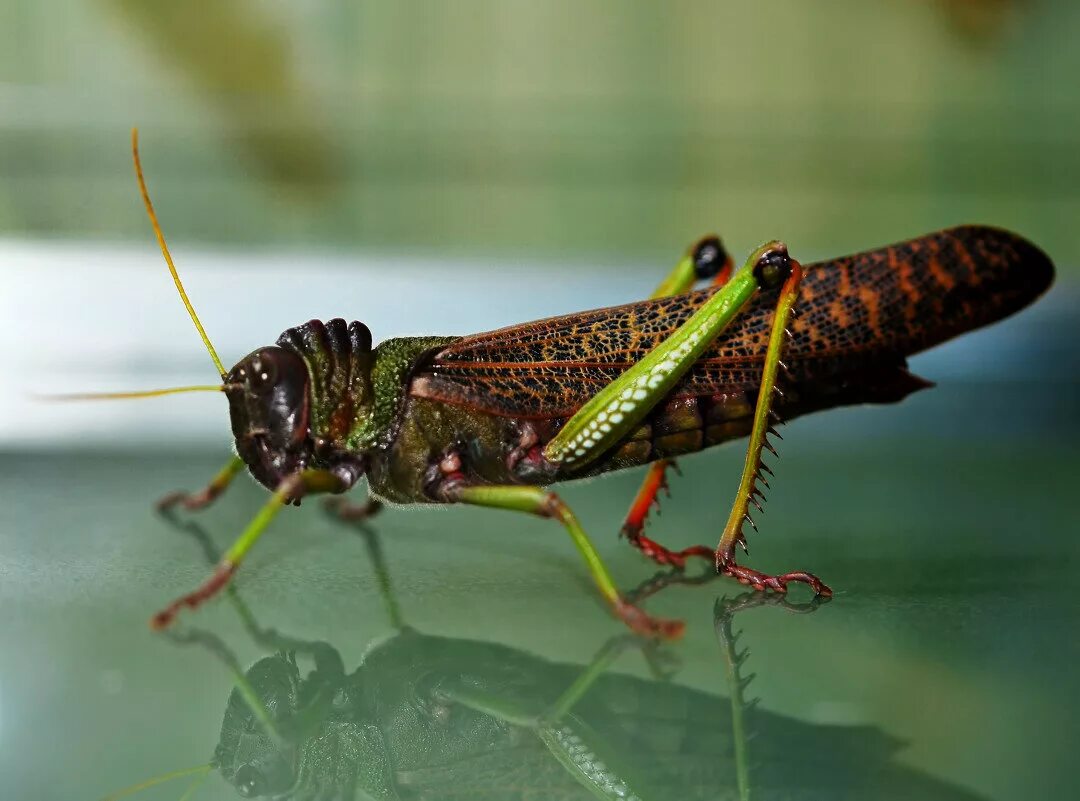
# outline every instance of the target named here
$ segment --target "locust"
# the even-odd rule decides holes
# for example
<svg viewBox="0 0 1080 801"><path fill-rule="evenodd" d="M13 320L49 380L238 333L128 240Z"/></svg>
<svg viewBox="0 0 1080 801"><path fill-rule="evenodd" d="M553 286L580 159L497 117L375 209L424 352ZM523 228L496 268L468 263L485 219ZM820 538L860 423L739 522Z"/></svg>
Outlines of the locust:
<svg viewBox="0 0 1080 801"><path fill-rule="evenodd" d="M236 453L202 491L167 495L160 507L201 509L217 498L244 468L272 494L200 586L169 604L150 619L155 630L169 626L183 608L195 608L225 588L282 507L317 494L340 496L365 479L370 499L364 504L336 503L335 510L345 520L370 516L384 504L466 504L550 518L566 529L610 611L638 635L673 639L683 632L683 622L653 617L625 597L575 514L550 485L649 464L645 479L621 530L648 559L678 568L694 557L709 560L718 572L758 591L783 593L794 583L804 583L817 595L831 595L831 588L809 571L764 574L737 559L737 548L746 549L746 527L754 528L774 472L762 454L776 454L777 425L809 412L854 404L896 402L932 384L907 371L907 357L1023 309L1048 288L1055 272L1049 257L1032 243L1008 231L981 225L959 226L851 256L801 266L780 240L760 245L737 270L718 236L708 235L689 248L648 300L561 316L473 335L390 338L373 347L371 331L360 321L310 321L284 331L273 345L257 348L226 371L184 290L148 194L133 130L132 149L137 180L156 238L184 304L220 376L221 384L126 393L130 397L205 390L224 392L228 400ZM746 457L730 512L713 545L672 550L644 535L644 524L674 458L747 436Z"/></svg>

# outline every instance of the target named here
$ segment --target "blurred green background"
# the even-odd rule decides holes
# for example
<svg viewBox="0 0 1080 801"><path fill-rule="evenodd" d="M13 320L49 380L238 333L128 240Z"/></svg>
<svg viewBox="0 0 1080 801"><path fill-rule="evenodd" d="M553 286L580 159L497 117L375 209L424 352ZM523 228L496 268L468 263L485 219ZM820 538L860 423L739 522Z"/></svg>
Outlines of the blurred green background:
<svg viewBox="0 0 1080 801"><path fill-rule="evenodd" d="M1069 266L1080 263L1080 151L1079 52L1080 6L1067 0L860 0L654 3L488 0L452 2L263 2L227 0L193 6L156 0L6 2L0 14L0 233L144 240L145 224L135 208L125 138L130 124L142 126L150 176L172 239L247 245L320 245L546 255L598 253L670 258L674 248L715 227L750 245L780 235L800 254L829 255L975 219L1019 229Z"/></svg>
<svg viewBox="0 0 1080 801"><path fill-rule="evenodd" d="M903 798L875 760L937 784L944 799L1071 797L1077 748L1080 515L1073 486L1080 473L1080 398L1076 277L1080 262L1080 4L1063 0L768 0L764 2L428 2L17 0L0 5L0 363L7 365L0 420L0 795L24 800L94 798L153 774L210 758L233 677L217 660L147 632L148 614L206 574L198 547L151 511L158 494L202 485L228 454L228 423L218 396L124 405L50 406L29 401L34 392L205 383L209 365L160 265L131 174L128 128L139 124L148 183L192 296L226 363L310 316L363 318L379 338L402 333L459 333L643 296L690 241L718 229L738 254L778 236L804 261L838 255L967 221L1004 225L1038 242L1057 262L1059 281L1029 312L913 360L913 370L940 383L896 407L846 410L803 418L789 426L763 532L751 539L755 567L812 569L838 587L838 599L809 617L753 612L742 620L766 720L752 749L754 798ZM544 521L460 509L411 514L391 510L377 523L407 619L423 632L508 645L538 658L582 665L617 628L596 602L570 545ZM351 671L388 628L363 546L309 505L282 516L237 583L262 624L337 647ZM743 460L735 445L690 457L651 533L670 545L715 540ZM663 594L649 608L689 621L675 684L724 700L730 691L712 628L713 600L737 589L717 583ZM654 572L614 534L640 476L635 472L564 489L621 583L631 587ZM247 481L202 518L209 537L223 547L265 497ZM225 603L191 619L226 640L245 668L260 655ZM237 798L216 776L194 798ZM681 736L693 744L720 732L699 720ZM177 799L183 787L163 786L138 799ZM614 670L645 677L642 660L622 659ZM733 777L714 797L734 797Z"/></svg>

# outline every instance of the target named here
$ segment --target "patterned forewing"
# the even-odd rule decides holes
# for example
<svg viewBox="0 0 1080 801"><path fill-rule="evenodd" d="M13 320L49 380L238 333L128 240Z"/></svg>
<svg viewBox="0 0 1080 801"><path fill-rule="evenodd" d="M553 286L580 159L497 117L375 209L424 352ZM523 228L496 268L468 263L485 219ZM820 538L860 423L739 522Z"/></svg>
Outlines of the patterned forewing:
<svg viewBox="0 0 1080 801"><path fill-rule="evenodd" d="M965 225L872 251L807 266L785 359L789 379L798 382L827 382L865 370L902 366L906 356L1013 313L1029 303L1049 285L1053 268L1045 255L1027 241L999 229ZM500 415L535 419L566 417L685 322L718 289L707 289L676 296L556 317L461 338L436 354L414 378L413 394ZM707 396L756 391L767 346L775 293L761 293L712 345L675 388L672 397Z"/></svg>

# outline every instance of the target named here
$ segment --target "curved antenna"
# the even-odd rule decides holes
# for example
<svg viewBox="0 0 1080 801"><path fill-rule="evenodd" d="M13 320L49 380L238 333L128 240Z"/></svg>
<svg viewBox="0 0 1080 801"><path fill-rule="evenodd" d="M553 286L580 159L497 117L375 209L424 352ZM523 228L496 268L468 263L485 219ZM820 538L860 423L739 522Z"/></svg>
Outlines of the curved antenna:
<svg viewBox="0 0 1080 801"><path fill-rule="evenodd" d="M110 400L147 398L175 394L193 392L223 392L236 385L226 384L224 385L199 385L147 390L92 393L80 393L58 394L38 396L40 400L57 401Z"/></svg>
<svg viewBox="0 0 1080 801"><path fill-rule="evenodd" d="M138 128L132 128L131 137L134 166L140 191L155 234L159 245L180 296L222 379L226 378L226 372L190 301L179 277L167 246L146 187L139 155L138 142Z"/></svg>
<svg viewBox="0 0 1080 801"><path fill-rule="evenodd" d="M153 786L181 777L198 774L202 778L214 768L213 763L206 763L194 767L168 772L122 789L111 794L102 799L102 801L114 801L126 797Z"/></svg>

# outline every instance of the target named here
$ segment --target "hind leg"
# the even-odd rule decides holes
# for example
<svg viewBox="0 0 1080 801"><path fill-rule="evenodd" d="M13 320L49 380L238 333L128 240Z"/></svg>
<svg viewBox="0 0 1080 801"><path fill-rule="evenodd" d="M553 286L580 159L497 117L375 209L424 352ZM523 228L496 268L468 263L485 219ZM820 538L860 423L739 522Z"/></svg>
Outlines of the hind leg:
<svg viewBox="0 0 1080 801"><path fill-rule="evenodd" d="M797 296L803 268L793 260L791 272L782 286L774 317L743 471L738 491L728 520L715 552L716 570L760 591L770 590L785 593L789 582L805 583L818 595L831 596L832 590L812 574L801 571L794 571L778 575L769 575L735 563L735 545L739 543L746 551L746 542L743 530L744 522L757 529L749 511L751 503L759 512L763 511L764 492L758 487L758 482L769 488L761 471L770 472L762 463L762 451L766 448L775 454L775 450L766 437L770 434L780 437L772 426L774 418L771 406L783 344L788 333L786 328Z"/></svg>
<svg viewBox="0 0 1080 801"><path fill-rule="evenodd" d="M678 551L672 551L644 535L645 520L654 505L659 506L658 494L661 490L668 491L666 475L669 468L676 468L674 460L662 459L651 464L648 472L627 514L621 532L633 546L637 548L647 557L661 565L670 565L682 570L688 557L712 559L715 551L710 547L701 545ZM697 280L711 278L712 286L721 286L727 282L733 270L733 262L719 238L710 234L698 241L653 292L651 298L664 297L689 291Z"/></svg>

